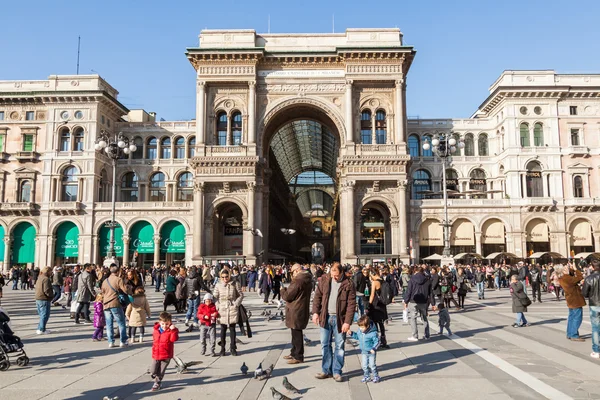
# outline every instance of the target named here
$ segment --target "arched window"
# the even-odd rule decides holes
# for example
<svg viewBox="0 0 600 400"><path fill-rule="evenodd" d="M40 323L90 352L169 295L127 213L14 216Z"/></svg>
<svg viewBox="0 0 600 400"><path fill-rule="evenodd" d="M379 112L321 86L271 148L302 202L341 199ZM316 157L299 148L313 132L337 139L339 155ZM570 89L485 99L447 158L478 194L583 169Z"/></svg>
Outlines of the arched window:
<svg viewBox="0 0 600 400"><path fill-rule="evenodd" d="M137 175L133 172L128 172L122 177L121 186L121 202L137 202L139 199L139 188L138 179Z"/></svg>
<svg viewBox="0 0 600 400"><path fill-rule="evenodd" d="M78 193L78 172L77 168L73 166L69 166L63 171L62 178L62 194L61 201L71 202L73 201L77 201Z"/></svg>
<svg viewBox="0 0 600 400"><path fill-rule="evenodd" d="M473 134L469 133L465 135L465 139L464 144L465 144L464 151L464 155L467 156L474 156L474 139Z"/></svg>
<svg viewBox="0 0 600 400"><path fill-rule="evenodd" d="M527 197L543 197L543 182L541 173L542 171L541 165L537 161L532 161L527 164L526 181L526 187Z"/></svg>
<svg viewBox="0 0 600 400"><path fill-rule="evenodd" d="M235 112L232 116L232 131L233 145L241 145L242 143L242 114L239 112Z"/></svg>
<svg viewBox="0 0 600 400"><path fill-rule="evenodd" d="M157 139L154 137L150 137L147 142L146 151L146 158L152 160L156 159L157 157Z"/></svg>
<svg viewBox="0 0 600 400"><path fill-rule="evenodd" d="M188 158L193 158L195 155L196 140L195 136L191 136L188 143Z"/></svg>
<svg viewBox="0 0 600 400"><path fill-rule="evenodd" d="M193 178L192 173L188 172L183 172L179 177L177 187L177 201L193 201Z"/></svg>
<svg viewBox="0 0 600 400"><path fill-rule="evenodd" d="M454 169L446 169L446 189L448 190L459 191L458 174Z"/></svg>
<svg viewBox="0 0 600 400"><path fill-rule="evenodd" d="M386 118L386 114L384 110L380 110L376 112L376 144L386 144L387 135Z"/></svg>
<svg viewBox="0 0 600 400"><path fill-rule="evenodd" d="M483 133L479 135L478 140L478 155L481 156L487 156L489 155L488 142L488 135L484 133Z"/></svg>
<svg viewBox="0 0 600 400"><path fill-rule="evenodd" d="M584 197L583 192L583 180L581 176L577 175L573 177L573 183L574 197L576 198L580 198Z"/></svg>
<svg viewBox="0 0 600 400"><path fill-rule="evenodd" d="M71 150L71 133L69 128L65 128L61 130L60 137L60 144L59 151L61 151L66 152Z"/></svg>
<svg viewBox="0 0 600 400"><path fill-rule="evenodd" d="M418 135L414 134L411 134L408 139L408 141L409 153L411 157L416 157L418 158L420 154L420 141Z"/></svg>
<svg viewBox="0 0 600 400"><path fill-rule="evenodd" d="M220 146L225 146L227 143L227 114L224 112L222 112L217 115L217 144Z"/></svg>
<svg viewBox="0 0 600 400"><path fill-rule="evenodd" d="M422 153L423 157L433 157L433 152L431 143L432 141L432 137L429 135L425 135L423 139L423 143L427 143L426 142L430 144L430 148L428 150L422 149Z"/></svg>
<svg viewBox="0 0 600 400"><path fill-rule="evenodd" d="M134 159L142 159L143 157L143 139L140 137L135 137L133 141L133 142L136 146L136 151L132 153L131 154L131 158Z"/></svg>
<svg viewBox="0 0 600 400"><path fill-rule="evenodd" d="M383 215L378 209L372 208L364 208L361 212L361 242L360 254L385 254L385 220Z"/></svg>
<svg viewBox="0 0 600 400"><path fill-rule="evenodd" d="M181 159L185 158L185 140L183 137L179 137L175 139L175 157L173 157L177 159Z"/></svg>
<svg viewBox="0 0 600 400"><path fill-rule="evenodd" d="M153 174L150 181L150 201L166 201L166 194L165 175L160 172Z"/></svg>
<svg viewBox="0 0 600 400"><path fill-rule="evenodd" d="M473 191L482 192L487 192L486 176L485 172L481 169L475 169L470 173L469 189ZM472 198L487 198L487 194L484 193L480 194L476 194L472 195Z"/></svg>
<svg viewBox="0 0 600 400"><path fill-rule="evenodd" d="M540 123L536 123L534 126L534 146L539 147L544 145L543 129L543 125Z"/></svg>
<svg viewBox="0 0 600 400"><path fill-rule="evenodd" d="M28 203L31 202L31 181L27 180L25 180L21 182L21 184L19 194L19 201Z"/></svg>
<svg viewBox="0 0 600 400"><path fill-rule="evenodd" d="M361 143L366 144L372 144L372 124L371 115L372 115L370 110L363 110L361 114Z"/></svg>
<svg viewBox="0 0 600 400"><path fill-rule="evenodd" d="M161 159L170 159L171 157L171 139L167 137L161 140Z"/></svg>
<svg viewBox="0 0 600 400"><path fill-rule="evenodd" d="M521 147L529 147L530 145L529 128L528 124L524 123L523 122L520 126L520 141Z"/></svg>
<svg viewBox="0 0 600 400"><path fill-rule="evenodd" d="M418 170L413 173L412 179L413 177L412 188L412 199L422 199L424 196L423 191L431 191L431 178L429 173L425 170Z"/></svg>
<svg viewBox="0 0 600 400"><path fill-rule="evenodd" d="M83 128L79 127L75 129L74 134L74 146L73 150L76 151L83 151L84 143L84 132Z"/></svg>

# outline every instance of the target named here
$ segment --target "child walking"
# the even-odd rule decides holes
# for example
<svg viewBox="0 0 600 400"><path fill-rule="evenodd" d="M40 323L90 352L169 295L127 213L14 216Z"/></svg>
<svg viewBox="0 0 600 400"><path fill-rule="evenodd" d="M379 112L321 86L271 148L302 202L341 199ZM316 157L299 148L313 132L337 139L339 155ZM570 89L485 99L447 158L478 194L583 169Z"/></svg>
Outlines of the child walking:
<svg viewBox="0 0 600 400"><path fill-rule="evenodd" d="M440 303L439 305L438 303L438 318L439 332L440 336L443 332L443 329L446 328L449 335L453 335L450 328L450 324L451 320L450 315L444 303Z"/></svg>
<svg viewBox="0 0 600 400"><path fill-rule="evenodd" d="M94 326L95 330L91 340L96 341L94 342L102 341L103 337L103 332L106 325L106 322L103 307L103 297L102 293L97 293L94 304Z"/></svg>
<svg viewBox="0 0 600 400"><path fill-rule="evenodd" d="M152 355L153 361L150 370L155 383L152 388L152 391L159 390L167 367L174 355L174 343L179 339L179 331L172 323L172 317L170 313L166 312L161 312L159 316L159 322L155 323L153 333L153 338Z"/></svg>
<svg viewBox="0 0 600 400"><path fill-rule="evenodd" d="M361 351L362 359L362 367L364 375L361 382L365 383L371 381L377 384L380 380L377 370L376 363L376 351L378 348L380 343L378 333L374 323L370 319L366 314L358 320L359 332L351 332L351 337L359 342L359 347ZM372 377L368 374L370 369Z"/></svg>
<svg viewBox="0 0 600 400"><path fill-rule="evenodd" d="M133 297L133 302L128 305L126 311L126 316L129 322L129 337L132 338L132 342L136 342L135 338L138 327L140 330L139 343L143 343L143 337L145 333L145 326L148 318L150 318L150 306L145 294L145 291L143 287L137 287L134 292Z"/></svg>
<svg viewBox="0 0 600 400"><path fill-rule="evenodd" d="M219 316L216 306L213 302L213 296L208 292L203 298L203 302L198 309L197 315L200 326L200 339L202 347L202 355L206 355L207 336L210 340L211 352L212 357L217 357L215 352L216 332L216 321Z"/></svg>

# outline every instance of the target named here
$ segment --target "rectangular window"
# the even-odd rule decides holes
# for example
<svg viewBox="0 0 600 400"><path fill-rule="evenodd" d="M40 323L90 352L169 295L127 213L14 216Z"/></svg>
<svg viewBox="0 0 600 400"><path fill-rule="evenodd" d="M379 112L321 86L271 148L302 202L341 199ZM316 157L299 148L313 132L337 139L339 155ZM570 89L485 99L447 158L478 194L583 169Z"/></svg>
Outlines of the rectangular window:
<svg viewBox="0 0 600 400"><path fill-rule="evenodd" d="M0 111L0 120L4 120L4 111Z"/></svg>
<svg viewBox="0 0 600 400"><path fill-rule="evenodd" d="M570 115L577 115L577 106L570 106L569 109L570 111Z"/></svg>
<svg viewBox="0 0 600 400"><path fill-rule="evenodd" d="M579 129L571 129L571 145L574 146L578 146L580 145L579 134Z"/></svg>
<svg viewBox="0 0 600 400"><path fill-rule="evenodd" d="M101 117L101 123L104 124L105 124L105 118L103 114Z"/></svg>
<svg viewBox="0 0 600 400"><path fill-rule="evenodd" d="M370 129L368 130L361 130L361 140L363 144L372 144L372 133Z"/></svg>
<svg viewBox="0 0 600 400"><path fill-rule="evenodd" d="M233 144L236 145L241 145L242 143L242 138L241 131L234 131L233 134Z"/></svg>
<svg viewBox="0 0 600 400"><path fill-rule="evenodd" d="M224 146L226 145L227 137L227 132L225 131L218 131L218 145L220 146Z"/></svg>
<svg viewBox="0 0 600 400"><path fill-rule="evenodd" d="M32 152L34 149L34 135L29 134L25 134L24 136L23 134L23 151L26 152Z"/></svg>
<svg viewBox="0 0 600 400"><path fill-rule="evenodd" d="M0 135L0 153L3 153L4 151L4 145L5 139L5 135Z"/></svg>
<svg viewBox="0 0 600 400"><path fill-rule="evenodd" d="M32 111L27 111L26 114L26 119L27 121L31 121L34 120L34 112Z"/></svg>

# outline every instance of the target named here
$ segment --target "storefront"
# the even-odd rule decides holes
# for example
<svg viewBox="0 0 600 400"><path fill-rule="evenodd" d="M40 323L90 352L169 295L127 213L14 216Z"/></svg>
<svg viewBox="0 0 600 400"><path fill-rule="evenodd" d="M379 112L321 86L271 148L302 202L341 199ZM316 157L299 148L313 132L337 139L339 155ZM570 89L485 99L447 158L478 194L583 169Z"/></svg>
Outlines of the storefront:
<svg viewBox="0 0 600 400"><path fill-rule="evenodd" d="M160 262L167 265L178 264L184 265L185 261L186 241L185 239L186 233L185 227L180 222L174 221L168 221L162 226L160 234L161 234L160 249Z"/></svg>
<svg viewBox="0 0 600 400"><path fill-rule="evenodd" d="M419 232L419 258L422 259L433 254L442 254L444 245L443 240L443 229L441 224L439 221L430 219L424 221L421 225Z"/></svg>
<svg viewBox="0 0 600 400"><path fill-rule="evenodd" d="M578 219L572 223L570 229L570 256L573 257L577 254L589 252L590 253L594 253L595 249L592 232L592 225L586 220L582 219Z"/></svg>
<svg viewBox="0 0 600 400"><path fill-rule="evenodd" d="M110 248L110 239L111 229L107 226L103 226L99 232L99 261L101 264L107 256ZM117 225L115 228L115 233L114 237L115 241L115 253L120 265L122 265L124 248L123 241L123 229L121 225Z"/></svg>
<svg viewBox="0 0 600 400"><path fill-rule="evenodd" d="M155 249L154 238L154 228L149 222L143 221L139 221L133 225L130 231L130 245L129 249L130 255L129 259L132 266L143 267L152 267L154 263L154 253Z"/></svg>
<svg viewBox="0 0 600 400"><path fill-rule="evenodd" d="M505 227L503 222L499 220L489 220L484 223L482 230L482 256L486 257L493 253L500 253L506 251L506 242Z"/></svg>
<svg viewBox="0 0 600 400"><path fill-rule="evenodd" d="M35 246L36 234L35 226L27 222L21 222L13 229L12 238L11 265L26 266L30 268L34 267L35 254L36 250Z"/></svg>
<svg viewBox="0 0 600 400"><path fill-rule="evenodd" d="M79 228L72 222L64 222L57 227L54 239L54 265L62 265L77 264L77 259L79 256Z"/></svg>
<svg viewBox="0 0 600 400"><path fill-rule="evenodd" d="M474 232L474 226L470 221L463 219L458 219L452 226L450 237L451 254L455 255L462 253L475 253L476 251Z"/></svg>
<svg viewBox="0 0 600 400"><path fill-rule="evenodd" d="M550 245L549 228L546 222L542 220L537 219L528 223L526 230L526 241L527 255L529 256L535 253L544 252L550 252Z"/></svg>
<svg viewBox="0 0 600 400"><path fill-rule="evenodd" d="M360 253L361 255L372 254L385 254L385 225L384 218L381 212L374 208L363 208L361 215L361 224Z"/></svg>

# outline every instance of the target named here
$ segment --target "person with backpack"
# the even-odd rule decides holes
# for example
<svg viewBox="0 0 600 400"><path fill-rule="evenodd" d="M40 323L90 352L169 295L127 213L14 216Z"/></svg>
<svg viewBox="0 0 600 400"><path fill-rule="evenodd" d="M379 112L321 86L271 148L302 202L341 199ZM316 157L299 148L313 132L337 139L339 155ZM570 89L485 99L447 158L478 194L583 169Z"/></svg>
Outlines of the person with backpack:
<svg viewBox="0 0 600 400"><path fill-rule="evenodd" d="M372 268L369 273L371 286L369 305L367 314L372 321L376 326L380 334L380 348L389 349L390 347L387 343L385 332L384 321L388 318L387 307L393 298L393 293L390 284L382 279L379 272L376 268Z"/></svg>
<svg viewBox="0 0 600 400"><path fill-rule="evenodd" d="M424 326L424 340L429 339L430 335L428 320L428 309L430 304L434 305L433 309L435 310L435 304L430 280L423 272L423 268L419 266L411 277L407 290L404 294L404 308L410 310L410 322L412 334L407 340L413 342L418 341L417 316L421 316Z"/></svg>
<svg viewBox="0 0 600 400"><path fill-rule="evenodd" d="M538 263L531 268L529 272L530 274L530 283L532 291L532 300L535 304L536 300L536 293L537 295L537 301L541 304L541 297L542 275L542 271Z"/></svg>

